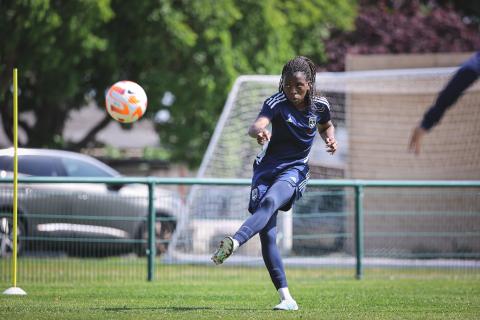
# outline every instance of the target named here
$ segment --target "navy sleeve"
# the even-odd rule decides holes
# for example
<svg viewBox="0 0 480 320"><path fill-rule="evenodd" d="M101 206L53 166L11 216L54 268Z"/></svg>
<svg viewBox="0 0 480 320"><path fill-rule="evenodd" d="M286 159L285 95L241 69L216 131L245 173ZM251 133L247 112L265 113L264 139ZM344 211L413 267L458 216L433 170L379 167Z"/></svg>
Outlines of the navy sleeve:
<svg viewBox="0 0 480 320"><path fill-rule="evenodd" d="M272 106L268 104L265 101L260 112L258 116L260 117L261 116L266 117L271 120L272 120L275 114L275 111L278 109L274 107L276 106Z"/></svg>
<svg viewBox="0 0 480 320"><path fill-rule="evenodd" d="M434 104L424 115L421 125L422 128L429 130L439 122L448 108L454 104L465 90L477 80L480 74L480 52L478 52L464 63L447 84L443 90L439 94Z"/></svg>

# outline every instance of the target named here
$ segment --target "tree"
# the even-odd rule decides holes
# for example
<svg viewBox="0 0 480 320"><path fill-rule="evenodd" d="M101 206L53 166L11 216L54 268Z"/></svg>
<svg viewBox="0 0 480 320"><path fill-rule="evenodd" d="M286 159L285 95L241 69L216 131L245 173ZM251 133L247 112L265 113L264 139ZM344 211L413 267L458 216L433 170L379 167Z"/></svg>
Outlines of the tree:
<svg viewBox="0 0 480 320"><path fill-rule="evenodd" d="M325 57L323 43L318 42L318 37L334 26L341 30L351 27L356 11L356 3L350 0L299 0L225 0L220 2L211 0L112 1L47 1L0 1L0 11L9 13L1 18L0 25L10 27L1 37L5 46L1 49L0 66L3 70L10 70L17 64L21 69L22 110L33 112L37 121L33 124L21 123L22 128L28 135L28 146L63 146L74 150L93 142L95 133L110 121L107 115L80 141L62 141L53 137L60 136L69 111L79 107L92 97L102 109L105 89L117 80L126 79L138 82L145 88L150 100L146 117L152 117L159 109L169 109L171 120L157 127L162 145L170 151L172 160L185 162L193 166L198 165L215 126L231 85L240 73L279 73L283 64L297 54L308 55L320 63ZM159 102L166 91L173 93L176 101L168 108ZM10 117L2 115L3 124L11 134ZM4 77L1 88L7 88L8 79ZM4 89L2 99L7 97L8 89Z"/></svg>
<svg viewBox="0 0 480 320"><path fill-rule="evenodd" d="M173 161L182 161L194 166L200 162L215 126L228 93L236 77L240 74L279 74L284 63L297 54L308 55L319 62L324 58L323 44L317 42L317 36L326 32L331 25L343 29L351 27L356 11L355 4L350 1L282 1L272 0L258 1L250 0L217 2L209 0L194 1L163 1L160 6L152 4L139 4L134 8L122 8L113 1L113 6L116 16L110 24L111 30L121 30L125 26L132 26L137 16L145 17L146 24L136 24L135 29L118 32L123 35L127 32L129 39L143 49L139 52L132 52L131 58L127 50L117 63L130 72L142 70L135 78L145 85L148 93L156 102L167 90L176 96L175 102L169 109L172 117L170 122L158 126L158 131L163 145L170 149ZM124 40L115 39L113 52L118 52L120 45L125 49ZM155 112L164 107L158 103L149 105L149 112Z"/></svg>
<svg viewBox="0 0 480 320"><path fill-rule="evenodd" d="M66 117L69 111L83 105L85 95L91 87L89 83L93 73L92 62L106 47L107 40L97 35L98 31L112 15L108 0L92 1L87 0L69 1L23 0L0 1L0 24L2 31L0 35L1 46L0 51L0 98L3 102L2 115L2 122L8 136L12 138L12 114L10 85L11 81L10 74L14 67L19 67L19 86L21 90L21 105L22 113L33 113L35 121L33 124L23 120L19 120L19 126L28 136L28 146L51 146L59 142Z"/></svg>

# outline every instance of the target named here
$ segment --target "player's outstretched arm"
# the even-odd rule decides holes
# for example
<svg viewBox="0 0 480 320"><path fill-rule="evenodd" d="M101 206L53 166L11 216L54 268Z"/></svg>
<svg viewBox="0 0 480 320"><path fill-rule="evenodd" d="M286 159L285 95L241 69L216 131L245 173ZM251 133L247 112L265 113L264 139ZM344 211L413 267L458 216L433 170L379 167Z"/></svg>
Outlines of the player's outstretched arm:
<svg viewBox="0 0 480 320"><path fill-rule="evenodd" d="M266 142L270 140L271 134L267 129L267 128L270 123L270 119L266 117L260 115L250 127L248 131L249 136L250 136L257 139L258 144L262 145Z"/></svg>
<svg viewBox="0 0 480 320"><path fill-rule="evenodd" d="M335 129L333 124L331 121L325 122L327 123L317 125L317 128L320 135L325 142L326 146L326 151L332 155L334 154L338 147L337 144L335 137Z"/></svg>

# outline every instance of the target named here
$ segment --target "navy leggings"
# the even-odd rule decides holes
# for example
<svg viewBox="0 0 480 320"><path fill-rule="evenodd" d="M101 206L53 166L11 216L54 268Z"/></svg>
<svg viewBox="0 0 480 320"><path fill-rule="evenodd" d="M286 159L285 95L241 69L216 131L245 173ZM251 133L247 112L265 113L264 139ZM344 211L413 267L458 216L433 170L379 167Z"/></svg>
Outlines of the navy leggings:
<svg viewBox="0 0 480 320"><path fill-rule="evenodd" d="M276 244L277 224L277 217L278 209L290 201L294 193L295 189L288 181L276 181L268 190L263 198L260 202L256 211L246 220L233 237L242 245L259 232L261 243L263 259L273 282L277 290L280 288L287 287L287 283L284 269L279 250Z"/></svg>

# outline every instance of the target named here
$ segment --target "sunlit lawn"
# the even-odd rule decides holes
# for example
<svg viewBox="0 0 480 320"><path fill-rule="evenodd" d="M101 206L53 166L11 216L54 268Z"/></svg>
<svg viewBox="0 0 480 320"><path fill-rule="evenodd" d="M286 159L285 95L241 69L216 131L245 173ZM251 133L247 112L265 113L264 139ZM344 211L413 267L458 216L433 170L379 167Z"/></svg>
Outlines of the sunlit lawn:
<svg viewBox="0 0 480 320"><path fill-rule="evenodd" d="M99 263L94 260L68 259L68 263L44 264L31 262L29 273L41 274L43 267L44 277L27 275L25 270L19 273L19 286L28 292L27 296L14 296L0 295L0 319L222 319L438 319L480 319L480 271L406 270L366 270L364 280L354 280L352 270L320 269L287 269L290 287L301 309L296 312L271 311L271 307L277 303L277 295L264 268L206 267L184 265L156 267L155 282L145 282L144 262L131 273L115 272L120 260L104 260ZM1 281L2 291L10 285L6 281ZM2 273L7 272L4 264L0 263ZM90 272L97 276L84 277Z"/></svg>

